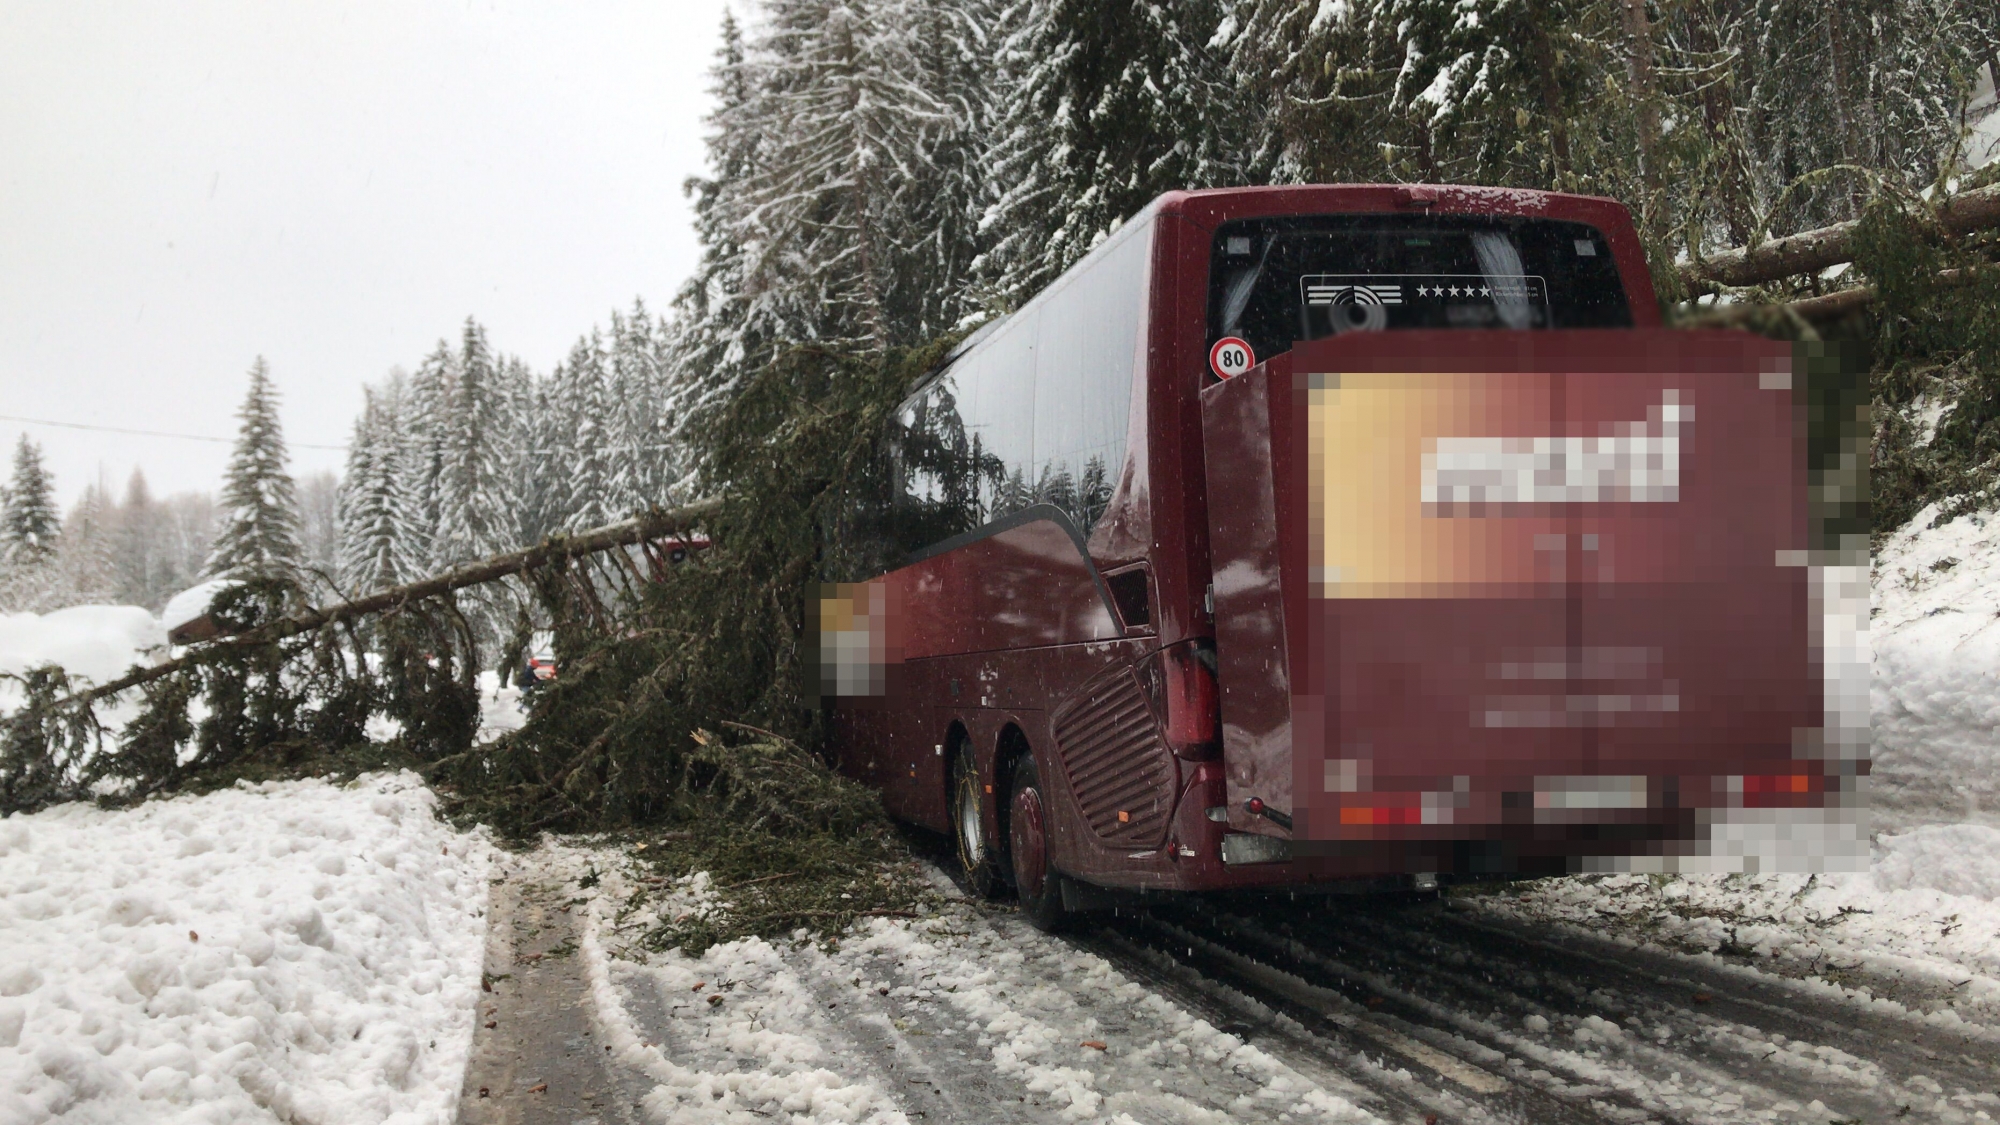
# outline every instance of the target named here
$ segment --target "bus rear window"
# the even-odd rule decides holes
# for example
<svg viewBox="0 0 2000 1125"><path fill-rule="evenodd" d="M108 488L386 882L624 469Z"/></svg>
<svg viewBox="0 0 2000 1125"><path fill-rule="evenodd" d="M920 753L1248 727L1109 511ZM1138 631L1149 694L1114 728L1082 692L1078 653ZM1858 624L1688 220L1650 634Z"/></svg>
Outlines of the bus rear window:
<svg viewBox="0 0 2000 1125"><path fill-rule="evenodd" d="M1295 341L1354 331L1451 328L1531 329L1631 327L1632 317L1609 246L1600 232L1585 224L1524 218L1399 215L1358 215L1239 220L1218 228L1212 250L1208 305L1209 343L1232 336L1248 340L1260 360L1289 350Z"/></svg>

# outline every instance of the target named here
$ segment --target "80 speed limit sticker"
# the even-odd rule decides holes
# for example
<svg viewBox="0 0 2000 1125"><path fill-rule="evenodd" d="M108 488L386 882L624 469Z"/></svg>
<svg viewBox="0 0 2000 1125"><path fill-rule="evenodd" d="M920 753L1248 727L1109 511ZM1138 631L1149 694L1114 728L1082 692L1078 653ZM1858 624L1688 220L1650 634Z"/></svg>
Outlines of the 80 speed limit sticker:
<svg viewBox="0 0 2000 1125"><path fill-rule="evenodd" d="M1254 351L1245 340L1233 336L1220 339L1211 348L1209 359L1211 369L1218 378L1226 379L1245 373L1255 365Z"/></svg>

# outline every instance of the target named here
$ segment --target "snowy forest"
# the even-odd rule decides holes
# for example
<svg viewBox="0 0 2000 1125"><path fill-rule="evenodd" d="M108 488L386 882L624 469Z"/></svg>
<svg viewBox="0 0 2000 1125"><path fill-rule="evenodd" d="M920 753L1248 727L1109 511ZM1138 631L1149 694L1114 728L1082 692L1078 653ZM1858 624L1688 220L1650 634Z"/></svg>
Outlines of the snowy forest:
<svg viewBox="0 0 2000 1125"><path fill-rule="evenodd" d="M136 473L121 497L96 484L60 519L35 446L17 446L0 537L0 611L116 600L153 607L196 579L288 567L328 593L352 597L541 539L695 498L699 435L754 371L799 344L864 355L915 345L1007 313L1164 190L1281 182L1445 182L1544 188L1613 196L1634 209L1665 300L1689 300L1674 263L1858 215L1871 198L1908 197L1986 163L1969 145L2000 47L2000 3L1989 0L763 0L725 22L712 77L707 176L658 188L691 196L703 253L698 273L656 313L640 301L581 334L554 370L534 372L472 318L367 390L341 479L286 477L273 374L258 360L225 495L152 498ZM1806 278L1750 296L1801 297L1826 282Z"/></svg>
<svg viewBox="0 0 2000 1125"><path fill-rule="evenodd" d="M77 604L139 605L157 611L169 598L208 575L220 528L216 497L196 491L155 497L142 470L135 469L119 492L102 482L89 483L66 513L58 509L55 482L43 465L41 447L22 434L12 451L10 476L0 488L0 612L40 612ZM331 472L317 472L297 480L293 496L297 546L292 562L307 573L331 573L337 562L340 534L337 518L338 478Z"/></svg>

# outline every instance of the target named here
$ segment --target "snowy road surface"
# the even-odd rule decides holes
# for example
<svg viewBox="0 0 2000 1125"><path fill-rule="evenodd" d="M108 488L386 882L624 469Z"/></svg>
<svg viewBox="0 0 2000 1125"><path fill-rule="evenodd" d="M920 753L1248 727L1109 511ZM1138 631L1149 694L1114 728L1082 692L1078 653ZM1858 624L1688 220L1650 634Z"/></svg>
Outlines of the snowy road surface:
<svg viewBox="0 0 2000 1125"><path fill-rule="evenodd" d="M636 948L656 913L715 902L701 876L632 908L633 878L618 855L554 845L514 859L502 895L529 904L538 921L514 928L534 949L506 968L543 972L536 996L494 1003L488 1014L505 1024L525 999L544 1012L586 1012L560 1037L565 1057L492 1079L469 1078L465 1122L1974 1122L2000 1118L2000 831L1926 830L1886 849L1862 876L1584 877L1440 902L1328 899L1183 903L1104 918L1064 938L1038 934L1005 909L961 901L926 919L873 919L829 950L806 942L733 942L697 958ZM490 1052L487 1071L501 1076L518 1046Z"/></svg>

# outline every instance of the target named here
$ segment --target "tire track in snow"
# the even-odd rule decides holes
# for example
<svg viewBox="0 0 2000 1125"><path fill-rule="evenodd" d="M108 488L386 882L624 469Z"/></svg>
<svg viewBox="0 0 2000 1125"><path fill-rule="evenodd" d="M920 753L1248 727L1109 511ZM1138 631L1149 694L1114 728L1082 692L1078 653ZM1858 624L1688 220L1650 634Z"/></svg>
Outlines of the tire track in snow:
<svg viewBox="0 0 2000 1125"><path fill-rule="evenodd" d="M1663 1087L1625 1057L1607 1054L1628 1046L1622 1028L1602 1019L1580 1021L1574 1044L1544 1040L1549 1024L1541 1012L1530 1012L1522 1034L1451 1005L1479 995L1467 982L1411 981L1323 956L1309 946L1261 934L1245 919L1233 918L1214 923L1205 932L1244 951L1237 957L1268 962L1304 987L1318 986L1372 1009L1374 1019L1435 1050L1458 1058L1461 1065L1479 1065L1519 1085L1513 1096L1525 1102L1533 1120L1702 1122L1708 1120L1669 1082ZM1712 1083L1728 1076L1702 1071L1692 1081Z"/></svg>
<svg viewBox="0 0 2000 1125"><path fill-rule="evenodd" d="M1019 1082L1030 1106L1039 1101L1047 1110L1030 1119L1194 1124L1275 1120L1381 1122L1366 1088L1334 1074L1310 1076L1139 983L1097 953L1035 931L1010 914L979 913L962 937L942 939L917 927L881 922L844 943L839 958L859 971L872 964L885 977L891 967L900 981L889 993L917 997L975 1037L995 1077ZM1394 1113L1388 1120L1423 1120Z"/></svg>
<svg viewBox="0 0 2000 1125"><path fill-rule="evenodd" d="M1632 949L1551 926L1378 901L1181 899L1069 939L1039 934L1003 907L962 902L919 921L869 920L829 946L748 941L714 948L702 959L614 952L642 920L613 918L617 880L608 874L583 945L597 1007L619 1058L659 1085L647 1105L661 1119L748 1122L771 1114L796 1121L1202 1124L1272 1120L1531 1125L1657 1122L1661 1125L1903 1119L1965 1123L2000 1116L2000 1063L1985 1027L1955 1028L1806 984L1707 959Z"/></svg>
<svg viewBox="0 0 2000 1125"><path fill-rule="evenodd" d="M1980 1121L2000 1114L2000 1066L1981 1028L1958 1035L1925 1019L1898 1019L1861 1003L1841 1003L1741 968L1724 972L1691 958L1633 952L1603 941L1601 949L1579 950L1587 938L1548 939L1538 928L1510 923L1504 928L1437 909L1365 902L1293 904L1275 900L1215 904L1192 899L1117 921L1119 935L1205 977L1211 989L1236 989L1295 1018L1336 1053L1374 1048L1403 1058L1486 1110L1536 1120L1723 1122L1759 1120L1824 1123L1837 1118L1888 1119L1920 1111L1929 1121ZM1497 1091L1466 1072L1468 1067L1508 1084Z"/></svg>
<svg viewBox="0 0 2000 1125"><path fill-rule="evenodd" d="M961 902L922 921L870 919L834 943L741 941L714 946L699 958L621 948L664 910L696 908L712 896L703 880L621 913L630 889L612 854L592 853L602 875L578 941L596 1014L614 1061L657 1085L642 1103L655 1120L744 1123L774 1117L797 1125L840 1122L1004 1123L1105 1122L1109 1125L1222 1125L1283 1120L1348 1125L1422 1122L1423 1113L1383 1113L1368 1090L1330 1070L1308 1075L1127 977L1104 958L1028 927L1008 910Z"/></svg>
<svg viewBox="0 0 2000 1125"><path fill-rule="evenodd" d="M1481 1051L1463 1042L1436 1042L1423 1028L1370 1009L1364 1001L1312 981L1243 951L1240 943L1222 940L1150 914L1120 921L1113 929L1117 937L1196 976L1193 985L1231 1004L1272 1014L1279 1030L1297 1029L1291 1037L1293 1049L1323 1056L1385 1097L1417 1106L1419 1121L1432 1114L1449 1122L1517 1121L1545 1125L1597 1122L1603 1118L1488 1064L1499 1058L1475 1058Z"/></svg>
<svg viewBox="0 0 2000 1125"><path fill-rule="evenodd" d="M776 948L756 939L736 943L705 963L683 958L662 966L617 959L606 948L619 929L610 898L592 895L578 938L594 1014L616 1062L656 1084L640 1104L655 1120L683 1125L753 1125L780 1113L796 1125L819 1122L865 1125L911 1125L896 1098L867 1076L852 1077L823 1064L841 1062L830 1058L810 1032L812 1025L800 996L805 991L786 969ZM729 1007L702 1030L722 1029L722 1036L693 1036L693 1027L674 1019L671 1038L651 1039L665 1029L642 1027L626 998L631 987L686 987L677 974L732 964L759 973L741 989L723 991L720 1004L700 1004L710 1008ZM691 1065L669 1055L664 1045L671 1044L698 1061ZM701 1038L720 1039L703 1050L694 1047Z"/></svg>
<svg viewBox="0 0 2000 1125"><path fill-rule="evenodd" d="M1476 958L1483 974L1499 968L1519 980L1539 976L1540 989L1565 1015L1582 1020L1609 1015L1666 1029L1679 1048L1672 1059L1706 1061L1720 1069L1747 1071L1745 1079L1791 1099L1839 1099L1844 1116L1882 1116L1922 1110L1941 1120L1978 1120L1975 1113L2000 1111L2000 1058L1991 1029L1896 1014L1901 1005L1882 1005L1745 966L1640 950L1591 939L1565 941L1563 934L1516 930L1455 910L1414 916L1416 933L1385 915L1365 916L1346 932L1381 955L1434 943L1432 964ZM1948 1084L1969 1100L1959 1105L1939 1104Z"/></svg>

